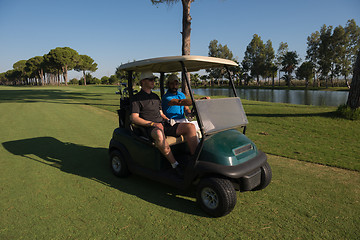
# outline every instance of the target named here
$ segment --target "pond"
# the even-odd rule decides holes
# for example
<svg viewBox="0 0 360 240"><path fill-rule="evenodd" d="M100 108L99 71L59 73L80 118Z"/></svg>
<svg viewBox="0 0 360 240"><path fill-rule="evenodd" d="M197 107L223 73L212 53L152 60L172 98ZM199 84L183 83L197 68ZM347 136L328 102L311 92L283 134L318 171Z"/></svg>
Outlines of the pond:
<svg viewBox="0 0 360 240"><path fill-rule="evenodd" d="M330 91L308 90L290 90L268 89L237 89L238 96L242 99L271 102L282 103L301 104L305 105L326 106L338 106L346 103L348 95L348 91ZM195 94L207 96L231 96L233 90L224 88L203 88L199 89L192 89Z"/></svg>

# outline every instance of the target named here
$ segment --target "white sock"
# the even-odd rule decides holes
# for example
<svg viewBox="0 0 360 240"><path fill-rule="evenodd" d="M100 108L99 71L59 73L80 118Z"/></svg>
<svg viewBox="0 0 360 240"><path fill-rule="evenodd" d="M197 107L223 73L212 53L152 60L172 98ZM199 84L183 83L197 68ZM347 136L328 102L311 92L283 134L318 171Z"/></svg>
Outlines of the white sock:
<svg viewBox="0 0 360 240"><path fill-rule="evenodd" d="M179 164L176 160L176 162L170 165L172 165L172 168L176 168Z"/></svg>

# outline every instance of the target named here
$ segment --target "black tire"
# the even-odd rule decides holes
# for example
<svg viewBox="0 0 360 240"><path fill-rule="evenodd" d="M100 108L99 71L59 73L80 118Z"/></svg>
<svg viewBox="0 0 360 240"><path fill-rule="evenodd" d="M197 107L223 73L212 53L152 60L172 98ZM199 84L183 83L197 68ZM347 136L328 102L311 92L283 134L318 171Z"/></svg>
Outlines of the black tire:
<svg viewBox="0 0 360 240"><path fill-rule="evenodd" d="M130 173L125 159L123 155L120 151L116 150L114 150L110 152L110 166L112 171L115 176L123 178L129 176Z"/></svg>
<svg viewBox="0 0 360 240"><path fill-rule="evenodd" d="M229 180L220 178L206 178L201 180L198 186L197 193L197 201L201 208L208 214L214 217L219 217L224 216L231 212L235 206L237 198L235 190L232 184Z"/></svg>
<svg viewBox="0 0 360 240"><path fill-rule="evenodd" d="M261 168L261 181L260 185L253 189L253 191L256 191L261 190L268 186L270 184L272 177L272 171L270 166L267 161Z"/></svg>

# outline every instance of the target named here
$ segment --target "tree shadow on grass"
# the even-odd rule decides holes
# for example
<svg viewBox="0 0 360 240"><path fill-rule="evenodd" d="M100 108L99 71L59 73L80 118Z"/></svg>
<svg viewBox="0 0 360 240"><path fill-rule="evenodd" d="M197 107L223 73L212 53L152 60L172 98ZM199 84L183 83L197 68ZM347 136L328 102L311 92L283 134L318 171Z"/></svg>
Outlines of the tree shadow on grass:
<svg viewBox="0 0 360 240"><path fill-rule="evenodd" d="M95 93L91 93L78 91L67 91L59 89L38 89L31 88L27 89L7 90L0 90L0 102L5 103L5 102L14 103L29 103L44 102L53 103L74 104L93 105L114 106L118 106L118 104L110 104L100 103L103 99L101 98L103 95ZM77 100L79 102L73 102Z"/></svg>
<svg viewBox="0 0 360 240"><path fill-rule="evenodd" d="M59 89L38 89L31 88L27 89L5 90L0 90L0 100L4 102L18 102L31 101L35 102L38 101L40 102L48 100L52 100L75 99L84 99L90 97L97 97L102 95L93 93L77 92L66 91Z"/></svg>
<svg viewBox="0 0 360 240"><path fill-rule="evenodd" d="M192 191L186 192L168 187L159 183L133 175L128 178L118 178L112 175L109 165L108 154L106 148L96 148L70 143L63 142L53 137L40 137L13 141L2 143L3 147L12 154L21 156L28 159L53 167L60 169L62 171L91 179L129 194L134 195L144 200L154 204L181 212L199 216L208 217L196 206L195 202L182 197L194 197Z"/></svg>

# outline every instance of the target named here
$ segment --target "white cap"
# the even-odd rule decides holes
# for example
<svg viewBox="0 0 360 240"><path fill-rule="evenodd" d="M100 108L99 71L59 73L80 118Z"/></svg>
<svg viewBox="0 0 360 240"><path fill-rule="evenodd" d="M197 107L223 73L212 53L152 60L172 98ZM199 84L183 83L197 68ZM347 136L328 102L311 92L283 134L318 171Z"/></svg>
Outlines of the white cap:
<svg viewBox="0 0 360 240"><path fill-rule="evenodd" d="M154 74L150 71L146 71L142 72L140 76L140 80L149 79L153 79L157 76L153 75Z"/></svg>

